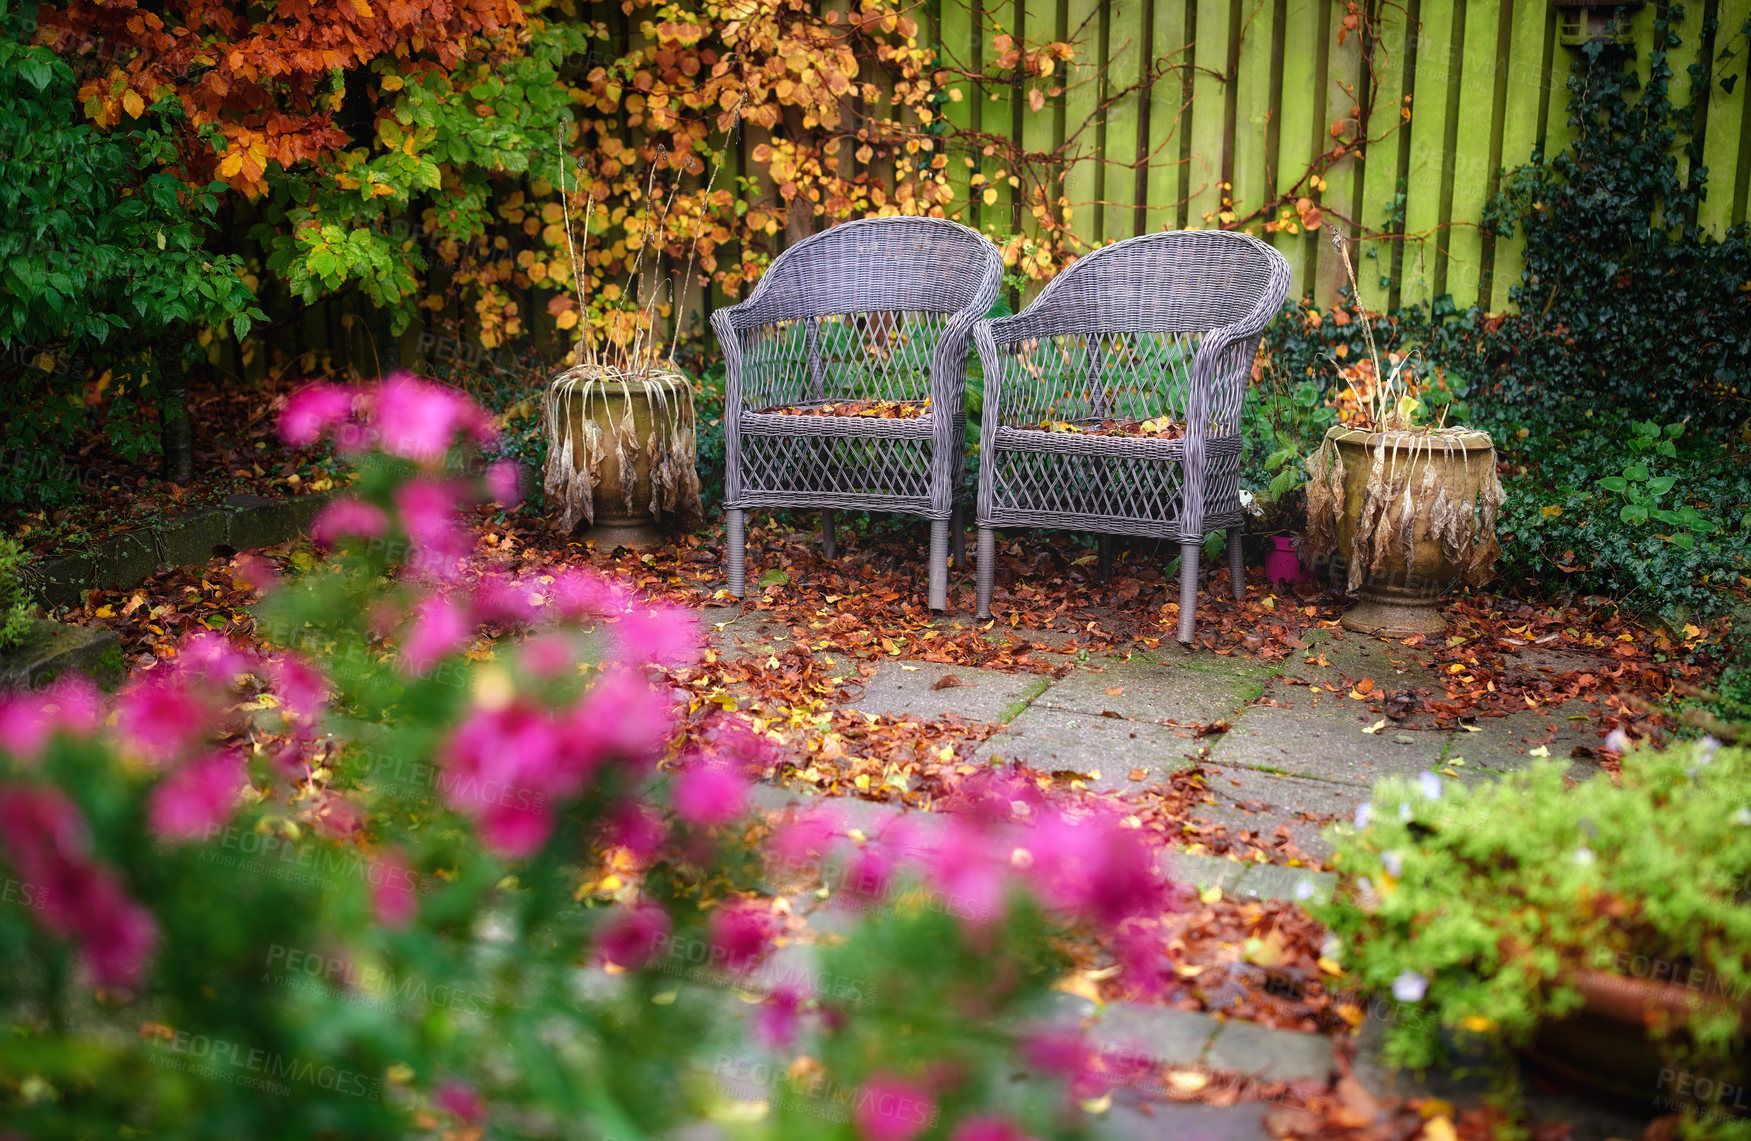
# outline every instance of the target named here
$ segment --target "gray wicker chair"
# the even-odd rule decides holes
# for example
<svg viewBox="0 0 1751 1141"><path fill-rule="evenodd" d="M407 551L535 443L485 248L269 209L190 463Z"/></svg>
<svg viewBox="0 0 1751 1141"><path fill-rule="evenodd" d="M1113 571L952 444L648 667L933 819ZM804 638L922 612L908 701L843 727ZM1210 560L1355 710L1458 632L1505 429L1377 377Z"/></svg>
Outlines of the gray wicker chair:
<svg viewBox="0 0 1751 1141"><path fill-rule="evenodd" d="M1001 284L1002 260L994 245L975 231L944 219L891 217L849 221L801 241L776 258L746 300L711 316L727 371L725 426L729 590L739 598L745 591L745 513L753 508L820 508L825 552L834 555L834 510L851 509L902 512L931 519L929 605L946 610L950 531L957 563L965 562L960 489L964 479L965 373L972 324L987 313ZM926 401L929 412L914 418L800 415L773 411L785 407L815 408L850 400Z"/></svg>
<svg viewBox="0 0 1751 1141"><path fill-rule="evenodd" d="M1177 540L1182 548L1179 640L1193 639L1199 550L1206 533L1225 528L1236 596L1244 590L1240 540L1245 516L1239 496L1241 407L1260 332L1278 311L1288 290L1291 269L1283 255L1251 236L1220 231L1185 231L1137 236L1093 252L1056 277L1032 304L1016 316L977 323L974 334L985 378L978 508L978 616L987 618L994 581L994 528L1049 527ZM1166 414L1186 427L1181 439L1039 430L1050 421L1085 427L1110 419L1153 419Z"/></svg>

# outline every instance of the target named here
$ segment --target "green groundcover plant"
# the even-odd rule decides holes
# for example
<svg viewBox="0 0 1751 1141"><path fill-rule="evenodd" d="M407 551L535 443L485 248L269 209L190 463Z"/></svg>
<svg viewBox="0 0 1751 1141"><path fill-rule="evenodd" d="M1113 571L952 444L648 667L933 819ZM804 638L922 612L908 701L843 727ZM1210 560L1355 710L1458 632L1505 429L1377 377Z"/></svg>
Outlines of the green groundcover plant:
<svg viewBox="0 0 1751 1141"><path fill-rule="evenodd" d="M1676 982L1699 997L1682 1023L1652 1029L1662 1052L1687 1074L1742 1063L1747 1044L1742 1002L1751 991L1751 750L1707 738L1665 750L1635 749L1625 756L1620 784L1603 775L1566 789L1566 763L1543 759L1528 770L1474 787L1432 775L1384 780L1350 826L1338 825L1335 864L1344 875L1344 888L1316 911L1342 942L1344 964L1361 987L1422 1011L1426 1017L1396 1019L1386 1032L1385 1058L1398 1067L1425 1068L1450 1059L1456 1046L1513 1048L1529 1044L1541 1025L1577 1010L1584 1003L1574 981L1584 971ZM1713 1115L1701 1100L1686 1107L1700 1136L1751 1138L1751 1118ZM1663 964L1664 970L1640 970L1635 964Z"/></svg>
<svg viewBox="0 0 1751 1141"><path fill-rule="evenodd" d="M402 376L364 390L314 385L287 405L281 430L295 447L326 439L358 468L353 497L331 503L311 526L330 556L267 588L260 612L268 648L201 633L110 699L73 680L0 705L0 1137L381 1138L407 1136L646 1138L702 1118L739 1123L751 1136L1002 1141L1083 1133L1079 1101L1104 1092L1098 1057L1075 1036L1031 1031L1066 963L1058 947L1074 931L1132 947L1176 897L1147 841L1116 818L1061 811L1032 783L996 770L973 774L929 832L894 826L866 838L824 807L768 823L752 816L753 779L773 762L769 740L728 717L679 733L669 672L698 659L696 614L642 601L616 583L572 567L517 576L472 565L460 505L513 498L514 467L470 474L462 455L494 442L487 415L456 392ZM816 958L784 960L779 950L798 937L788 900L807 895L849 907ZM1160 970L1148 954L1121 956L1121 970ZM1018 1063L1045 1080L1014 1082Z"/></svg>

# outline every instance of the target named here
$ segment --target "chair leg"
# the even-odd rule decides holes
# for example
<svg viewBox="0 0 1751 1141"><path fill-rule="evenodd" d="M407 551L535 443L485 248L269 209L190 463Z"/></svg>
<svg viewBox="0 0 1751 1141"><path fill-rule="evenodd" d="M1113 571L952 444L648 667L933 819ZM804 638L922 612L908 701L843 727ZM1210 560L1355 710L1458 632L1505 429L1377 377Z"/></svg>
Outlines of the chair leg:
<svg viewBox="0 0 1751 1141"><path fill-rule="evenodd" d="M1109 581L1112 575L1114 560L1114 540L1111 535L1101 534L1098 540L1098 551L1097 574L1098 580L1103 583Z"/></svg>
<svg viewBox="0 0 1751 1141"><path fill-rule="evenodd" d="M1242 543L1244 531L1244 525L1235 525L1227 529L1227 552L1234 598L1238 601L1245 601L1245 569Z"/></svg>
<svg viewBox="0 0 1751 1141"><path fill-rule="evenodd" d="M822 540L822 552L826 558L831 559L836 556L836 533L835 529L836 515L834 509L825 508L820 511Z"/></svg>
<svg viewBox="0 0 1751 1141"><path fill-rule="evenodd" d="M950 519L931 520L931 535L929 551L929 605L932 610L947 611L947 591Z"/></svg>
<svg viewBox="0 0 1751 1141"><path fill-rule="evenodd" d="M745 596L745 518L743 510L731 509L728 513L728 589L733 596L740 598Z"/></svg>
<svg viewBox="0 0 1751 1141"><path fill-rule="evenodd" d="M1198 542L1181 542L1180 623L1177 637L1181 643L1193 642L1198 580L1198 562L1202 544Z"/></svg>
<svg viewBox="0 0 1751 1141"><path fill-rule="evenodd" d="M957 569L964 568L967 563L963 506L958 496L954 504L951 519L951 547L954 565Z"/></svg>
<svg viewBox="0 0 1751 1141"><path fill-rule="evenodd" d="M976 580L977 588L977 619L984 620L990 619L990 602L994 587L995 555L994 528L980 527L978 531Z"/></svg>

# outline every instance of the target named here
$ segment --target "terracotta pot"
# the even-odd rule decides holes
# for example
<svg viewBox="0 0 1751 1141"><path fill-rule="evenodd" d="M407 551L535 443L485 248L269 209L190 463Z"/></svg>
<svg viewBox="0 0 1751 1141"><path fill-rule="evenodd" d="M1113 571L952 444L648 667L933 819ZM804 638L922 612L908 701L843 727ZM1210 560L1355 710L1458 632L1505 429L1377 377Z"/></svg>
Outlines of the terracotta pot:
<svg viewBox="0 0 1751 1141"><path fill-rule="evenodd" d="M584 386L565 388L556 381L549 391L549 415L560 422L551 428L547 491L559 500L561 524L604 549L622 546L642 551L663 546L667 540L658 525L666 514L688 526L688 514L698 514L698 486L694 463L692 396L689 382L681 376L658 376L639 381L599 380ZM653 462L664 466L662 486L653 489ZM564 463L556 439L570 442L569 466ZM589 510L580 501L588 489Z"/></svg>
<svg viewBox="0 0 1751 1141"><path fill-rule="evenodd" d="M1446 438L1431 448L1428 434L1406 432L1371 433L1336 426L1327 432L1343 460L1343 509L1335 525L1336 553L1349 560L1377 456L1387 464L1387 485L1401 488L1387 499L1386 515L1395 526L1409 525L1412 540L1408 547L1396 538L1383 546L1380 566L1361 575L1360 602L1346 613L1341 624L1349 630L1390 638L1441 634L1447 625L1437 606L1466 569L1470 543L1456 558L1431 529L1431 517L1445 490L1447 506L1479 504L1481 497L1497 490L1493 445L1488 435L1480 432ZM1402 506L1405 483L1415 492L1408 520ZM1493 549L1494 505L1489 511L1488 542ZM1429 468L1433 468L1433 494L1425 494Z"/></svg>
<svg viewBox="0 0 1751 1141"><path fill-rule="evenodd" d="M1751 998L1712 992L1705 986L1694 988L1594 970L1581 970L1572 983L1585 1001L1584 1007L1569 1017L1541 1026L1535 1041L1521 1052L1534 1069L1560 1084L1577 1086L1591 1094L1616 1103L1676 1112L1689 1108L1699 1115L1714 1111L1741 1116L1751 1115L1751 1068L1741 1056L1724 1070L1705 1074L1671 1063L1649 1035L1648 1027L1661 1021L1680 1026L1692 1012L1722 1005L1737 1006L1742 1027L1751 1026Z"/></svg>
<svg viewBox="0 0 1751 1141"><path fill-rule="evenodd" d="M1310 581L1312 577L1304 567L1294 549L1292 536L1272 536L1272 548L1265 556L1264 570L1267 581L1274 584L1287 584L1292 585Z"/></svg>

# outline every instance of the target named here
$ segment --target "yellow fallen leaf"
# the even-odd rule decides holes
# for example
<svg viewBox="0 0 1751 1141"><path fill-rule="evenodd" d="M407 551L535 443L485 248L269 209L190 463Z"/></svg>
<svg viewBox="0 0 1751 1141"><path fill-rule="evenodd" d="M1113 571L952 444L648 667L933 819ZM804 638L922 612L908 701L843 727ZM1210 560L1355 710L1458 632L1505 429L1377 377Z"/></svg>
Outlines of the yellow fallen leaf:
<svg viewBox="0 0 1751 1141"><path fill-rule="evenodd" d="M1474 1015L1460 1019L1460 1026L1464 1029L1476 1033L1489 1033L1494 1027L1494 1021L1486 1017Z"/></svg>
<svg viewBox="0 0 1751 1141"><path fill-rule="evenodd" d="M1387 723L1385 719L1381 719L1371 726L1361 730L1366 734L1375 734L1385 727Z"/></svg>
<svg viewBox="0 0 1751 1141"><path fill-rule="evenodd" d="M1445 1116L1439 1116L1431 1119L1426 1123L1422 1135L1423 1141L1458 1141L1458 1135L1449 1118Z"/></svg>
<svg viewBox="0 0 1751 1141"><path fill-rule="evenodd" d="M1551 754L1546 746L1541 745L1529 750L1529 755L1538 758L1548 758Z"/></svg>
<svg viewBox="0 0 1751 1141"><path fill-rule="evenodd" d="M1197 1070L1169 1070L1166 1076L1167 1082L1173 1092L1185 1095L1194 1095L1208 1086L1209 1076Z"/></svg>
<svg viewBox="0 0 1751 1141"><path fill-rule="evenodd" d="M1221 901L1222 897L1222 888L1218 885L1213 885L1201 892L1199 897L1202 902L1206 904L1214 904Z"/></svg>
<svg viewBox="0 0 1751 1141"><path fill-rule="evenodd" d="M1336 977L1343 977L1345 972L1341 965L1332 958L1323 956L1318 959L1317 964L1322 971Z"/></svg>
<svg viewBox="0 0 1751 1141"><path fill-rule="evenodd" d="M145 106L142 97L135 91L129 90L122 96L122 104L124 109L130 117L137 118L144 112Z"/></svg>

